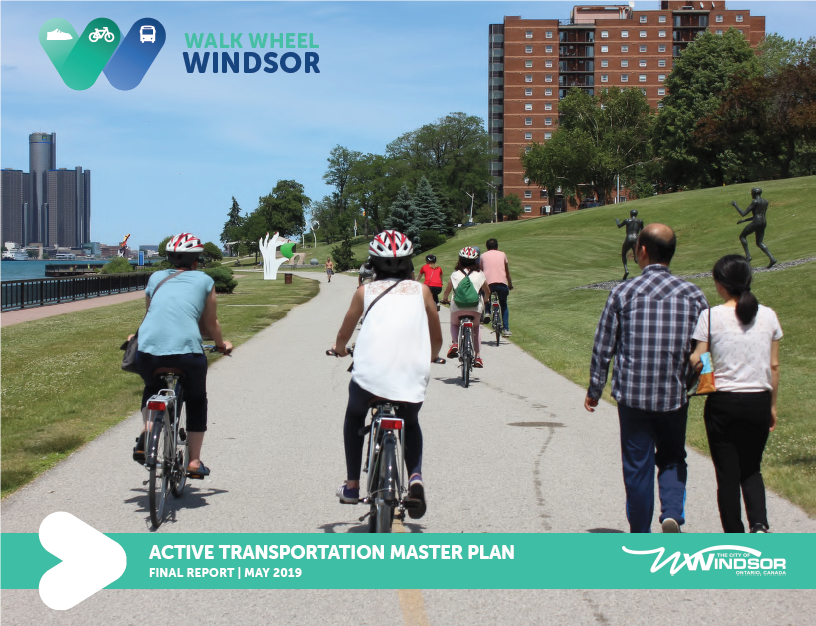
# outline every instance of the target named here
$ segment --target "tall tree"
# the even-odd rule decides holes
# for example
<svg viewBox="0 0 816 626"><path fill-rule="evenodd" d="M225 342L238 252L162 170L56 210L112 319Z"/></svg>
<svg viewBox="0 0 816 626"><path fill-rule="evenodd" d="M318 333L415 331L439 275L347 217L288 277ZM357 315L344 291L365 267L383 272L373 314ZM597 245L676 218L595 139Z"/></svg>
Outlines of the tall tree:
<svg viewBox="0 0 816 626"><path fill-rule="evenodd" d="M391 207L387 228L396 230L402 232L414 243L419 243L419 230L416 219L416 208L407 185L404 183Z"/></svg>
<svg viewBox="0 0 816 626"><path fill-rule="evenodd" d="M416 212L416 222L417 230L421 233L427 230L432 230L443 234L447 229L447 224L438 200L430 183L427 178L423 176L419 182L413 200Z"/></svg>
<svg viewBox="0 0 816 626"><path fill-rule="evenodd" d="M777 33L766 35L757 48L758 58L763 74L769 76L776 74L783 69L789 66L795 66L801 63L808 63L816 66L816 37L809 37L806 41L801 39L786 39Z"/></svg>
<svg viewBox="0 0 816 626"><path fill-rule="evenodd" d="M365 235L369 235L369 224L375 232L380 232L387 217L388 208L398 189L391 190L395 182L390 171L390 162L386 157L370 153L358 158L351 169L350 176L346 189L349 198L362 214Z"/></svg>
<svg viewBox="0 0 816 626"><path fill-rule="evenodd" d="M234 240L232 235L229 233L236 233L235 229L240 227L244 218L242 218L240 206L234 196L232 198L232 205L228 213L228 218L224 225L220 238L221 243L225 244L230 241Z"/></svg>
<svg viewBox="0 0 816 626"><path fill-rule="evenodd" d="M347 186L351 177L351 172L354 165L361 156L360 152L354 151L342 146L338 145L331 150L328 160L328 167L323 177L324 181L328 184L335 187L336 192L339 197L343 212L347 207Z"/></svg>
<svg viewBox="0 0 816 626"><path fill-rule="evenodd" d="M279 232L282 236L289 237L297 236L305 230L305 212L311 201L305 194L303 185L293 180L279 180L270 194L259 198L259 203L257 211L265 222L270 232Z"/></svg>
<svg viewBox="0 0 816 626"><path fill-rule="evenodd" d="M663 177L671 186L696 187L723 184L729 155L716 151L714 147L699 144L694 137L698 121L718 108L725 93L738 81L760 74L760 66L756 54L744 36L732 27L722 36L708 31L698 34L683 52L665 82L669 94L663 100L663 108L654 127L653 140L655 151L664 164Z"/></svg>
<svg viewBox="0 0 816 626"><path fill-rule="evenodd" d="M650 158L649 139L653 123L653 116L647 100L640 90L611 88L603 91L597 96L590 96L585 91L575 88L559 104L560 125L550 140L543 144L534 143L530 151L521 155L526 178L553 192L560 186L565 195L597 196L602 203L610 202L618 174L625 174L629 168Z"/></svg>

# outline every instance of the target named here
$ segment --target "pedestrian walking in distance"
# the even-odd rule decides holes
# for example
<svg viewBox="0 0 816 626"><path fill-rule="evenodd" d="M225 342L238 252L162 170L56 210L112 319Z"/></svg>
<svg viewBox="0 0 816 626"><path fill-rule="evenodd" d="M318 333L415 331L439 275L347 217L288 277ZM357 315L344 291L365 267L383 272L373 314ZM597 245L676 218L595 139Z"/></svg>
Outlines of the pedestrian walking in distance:
<svg viewBox="0 0 816 626"><path fill-rule="evenodd" d="M724 532L745 532L741 516L741 491L751 532L768 532L765 490L760 468L763 453L770 433L778 423L776 403L779 380L779 341L783 334L775 312L770 308L760 305L751 291L752 271L749 262L739 255L727 255L714 265L713 276L717 291L724 303L701 315L693 336L698 343L691 358L692 366L697 366L703 353L711 352L716 390L706 398L704 420L718 485L717 500Z"/></svg>
<svg viewBox="0 0 816 626"><path fill-rule="evenodd" d="M647 226L640 232L635 249L635 256L643 274L615 287L610 294L596 330L590 370L590 382L584 406L591 413L597 405L607 381L609 366L613 358L612 395L618 404L623 472L626 495L626 510L631 532L650 532L654 509L654 474L657 467L661 511L659 519L663 532L678 532L685 521L684 509L687 475L685 443L688 403L685 383L692 349L692 335L700 313L709 307L700 288L672 275L668 267L676 248L676 236L670 227L655 223Z"/></svg>

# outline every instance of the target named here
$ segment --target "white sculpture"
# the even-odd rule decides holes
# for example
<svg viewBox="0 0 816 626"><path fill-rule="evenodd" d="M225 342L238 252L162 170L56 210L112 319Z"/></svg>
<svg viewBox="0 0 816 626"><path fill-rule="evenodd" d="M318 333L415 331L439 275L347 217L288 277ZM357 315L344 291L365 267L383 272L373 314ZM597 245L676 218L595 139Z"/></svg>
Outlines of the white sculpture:
<svg viewBox="0 0 816 626"><path fill-rule="evenodd" d="M279 236L277 231L271 239L268 232L265 238L259 239L259 247L263 258L264 272L264 280L276 280L276 276L279 268L287 259L287 257L276 258L276 249L287 241Z"/></svg>

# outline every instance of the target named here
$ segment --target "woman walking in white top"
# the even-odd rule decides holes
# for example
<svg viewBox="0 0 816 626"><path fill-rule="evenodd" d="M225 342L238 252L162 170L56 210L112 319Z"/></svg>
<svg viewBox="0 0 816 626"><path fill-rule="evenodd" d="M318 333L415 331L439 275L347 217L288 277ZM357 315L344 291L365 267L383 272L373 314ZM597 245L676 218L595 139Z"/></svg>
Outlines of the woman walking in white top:
<svg viewBox="0 0 816 626"><path fill-rule="evenodd" d="M413 270L411 241L398 231L388 230L376 236L369 249L370 261L375 271L375 280L357 289L332 349L339 357L348 354L346 347L361 316L365 315L355 346L354 361L344 428L347 481L336 491L341 503L357 504L359 500L359 486L364 440L359 431L364 427L367 411L372 400L380 398L399 403L398 416L404 420L405 460L409 475L409 497L421 501L421 507L408 509L409 516L416 519L424 515L426 508L421 469L423 440L418 418L429 380L431 362L437 358L442 345L441 329L435 303L428 287L411 279Z"/></svg>
<svg viewBox="0 0 816 626"><path fill-rule="evenodd" d="M702 354L711 351L716 391L706 398L704 419L718 486L718 504L724 532L745 532L741 516L741 491L744 498L750 532L768 532L765 492L760 466L767 439L777 424L777 395L779 379L779 341L783 334L776 315L772 309L760 305L751 291L752 269L743 256L729 255L720 259L714 266L713 275L717 292L725 303L701 314L692 337L699 342L691 358L691 365L697 368Z"/></svg>

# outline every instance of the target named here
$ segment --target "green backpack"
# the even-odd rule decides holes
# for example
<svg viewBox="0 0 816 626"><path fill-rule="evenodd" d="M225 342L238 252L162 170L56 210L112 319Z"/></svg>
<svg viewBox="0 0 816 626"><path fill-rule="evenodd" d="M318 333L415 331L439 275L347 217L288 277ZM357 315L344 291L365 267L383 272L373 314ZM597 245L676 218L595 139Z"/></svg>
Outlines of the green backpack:
<svg viewBox="0 0 816 626"><path fill-rule="evenodd" d="M470 279L468 274L465 274L464 278L460 281L458 287L455 289L453 301L460 309L467 310L474 310L478 309L479 299L478 293Z"/></svg>

